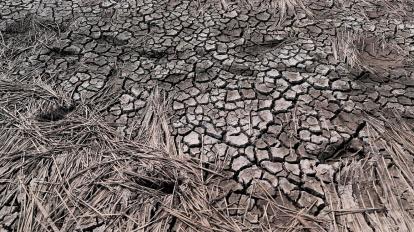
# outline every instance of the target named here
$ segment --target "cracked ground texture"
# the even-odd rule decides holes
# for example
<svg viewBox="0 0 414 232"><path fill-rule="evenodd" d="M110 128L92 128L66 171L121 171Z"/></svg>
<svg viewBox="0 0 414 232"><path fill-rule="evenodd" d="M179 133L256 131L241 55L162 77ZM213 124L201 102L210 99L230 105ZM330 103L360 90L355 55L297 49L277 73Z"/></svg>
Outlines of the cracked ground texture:
<svg viewBox="0 0 414 232"><path fill-rule="evenodd" d="M56 35L56 39L42 45L40 52L29 56L12 75L24 77L39 76L55 80L77 101L86 101L104 94L114 94L114 99L103 112L110 121L116 122L121 133L134 135L135 125L131 125L132 119L141 118L151 91L156 85L167 94L170 100L172 116L170 120L171 132L177 144L181 144L183 151L206 162L226 161L227 169L233 173L232 181L234 188L226 195L229 204L244 208L230 213L243 215L247 204L251 212L250 223L257 223L262 214L259 199L249 197L257 184L265 185L271 194L299 209L310 207L311 214L326 217L327 200L322 185L331 183L339 168L339 157L364 156L367 147L365 115L374 115L386 109L396 110L408 120L413 117L414 75L411 62L414 48L413 6L407 5L404 16L386 11L380 6L369 5L356 1L310 1L305 4L308 10L296 9L298 13L287 12L286 20L281 20L278 10L264 3L230 3L225 7L218 1L144 0L0 0L0 30L3 40L17 38L30 32L28 25L34 21L44 26L44 32ZM345 52L338 41L348 35L354 38L363 37L364 42L356 41L362 48L358 58L364 67L349 66L350 58L341 59ZM3 215L0 215L0 225L11 230L18 213Z"/></svg>

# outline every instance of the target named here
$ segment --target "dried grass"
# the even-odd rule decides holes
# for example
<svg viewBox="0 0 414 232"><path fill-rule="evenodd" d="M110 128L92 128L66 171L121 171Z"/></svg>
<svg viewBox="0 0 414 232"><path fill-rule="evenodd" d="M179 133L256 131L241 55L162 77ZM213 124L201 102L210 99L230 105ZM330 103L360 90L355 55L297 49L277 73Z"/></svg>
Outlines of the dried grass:
<svg viewBox="0 0 414 232"><path fill-rule="evenodd" d="M338 62L343 62L352 70L361 71L365 71L376 74L388 72L393 69L404 67L408 54L406 51L395 43L386 39L384 35L380 37L361 32L356 31L344 28L338 30L335 38L331 39L332 49L334 59Z"/></svg>
<svg viewBox="0 0 414 232"><path fill-rule="evenodd" d="M356 14L361 16L368 20L372 17L380 17L382 16L393 17L401 19L405 18L409 16L410 9L413 9L413 5L412 1L404 0L366 0L360 1L357 5L354 1L341 0L337 0L338 6L348 6L346 7L352 6L352 14Z"/></svg>
<svg viewBox="0 0 414 232"><path fill-rule="evenodd" d="M366 68L364 65L362 58L361 60L362 47L361 47L364 42L364 36L358 33L348 30L342 30L338 32L336 38L332 40L332 47L333 53L335 60L341 62L345 62L350 68L354 68L359 69Z"/></svg>
<svg viewBox="0 0 414 232"><path fill-rule="evenodd" d="M236 5L237 7L258 10L269 10L269 12L273 12L278 14L279 18L279 24L282 24L286 20L288 16L293 16L299 14L299 12L303 12L309 16L313 16L311 9L307 6L306 1L302 0L268 0L264 1L260 0L236 0L236 4L232 1L224 0L220 0L220 4L223 9L229 10L233 7L230 6Z"/></svg>
<svg viewBox="0 0 414 232"><path fill-rule="evenodd" d="M6 182L5 188L10 190L0 201L2 205L9 204L11 199L20 203L22 209L18 226L18 231L42 231L46 228L55 231L72 231L92 222L98 224L111 222L108 226L124 232L139 228L152 231L163 230L170 227L172 220L179 220L175 225L200 231L209 231L217 227L223 228L230 225L220 225L220 214L212 212L207 201L211 196L200 179L199 165L177 151L168 137L162 136L162 140L158 138L159 133L167 134L164 127L150 128L156 122L166 126L162 112L154 110L147 125L142 125L152 137L140 143L120 137L114 128L100 118L96 112L84 105L79 105L58 121L46 122L37 120L39 113L49 108L51 104L57 106L64 101L46 86L37 83L26 89L28 82L23 87L15 82L3 80L1 86L4 93L8 91L7 98L1 100L4 107L0 110L1 126L1 165L0 178ZM19 99L30 104L15 104ZM154 96L152 100L157 105L158 99ZM211 173L210 180L214 180L216 175ZM152 222L156 215L157 223Z"/></svg>
<svg viewBox="0 0 414 232"><path fill-rule="evenodd" d="M366 158L359 160L353 159L343 160L343 167L337 177L337 184L326 187L327 198L330 203L330 209L334 219L332 227L337 231L411 231L414 225L414 215L411 206L414 201L413 163L414 147L413 127L400 119L396 123L387 118L385 122L369 116L367 132L370 149Z"/></svg>
<svg viewBox="0 0 414 232"><path fill-rule="evenodd" d="M1 77L0 83L0 115L0 209L6 206L15 205L19 206L19 213L15 228L16 231L74 231L78 230L155 231L292 231L298 228L311 227L322 230L320 224L327 223L310 216L306 210L299 212L278 204L270 194L260 196L267 206L266 214L261 223L255 226L245 222L245 218L230 215L230 208L225 197L232 187L222 184L231 177L223 170L224 164L209 164L209 170L201 162L182 153L171 140L167 119L167 100L160 90L156 88L149 99L143 121L136 124L137 140L119 135L116 130L116 125L106 122L96 109L101 109L104 101L90 102L94 109L83 103L74 104L62 91L41 80L23 81ZM74 105L56 120L40 120L39 115L47 114L66 105ZM284 216L281 224L280 214ZM279 225L291 225L285 227Z"/></svg>
<svg viewBox="0 0 414 232"><path fill-rule="evenodd" d="M49 45L56 41L60 34L65 28L61 25L59 25L54 22L43 21L38 19L29 13L23 18L14 22L14 23L8 25L4 31L0 31L0 73L9 76L17 74L31 78L36 75L36 70L27 70L23 68L29 66L26 64L32 62L32 58L37 56L44 51L45 46Z"/></svg>
<svg viewBox="0 0 414 232"><path fill-rule="evenodd" d="M313 14L311 10L305 5L306 1L300 0L272 0L270 5L274 8L278 9L280 18L279 23L283 22L290 13L297 15L299 12L301 10L307 14L308 16L312 16Z"/></svg>

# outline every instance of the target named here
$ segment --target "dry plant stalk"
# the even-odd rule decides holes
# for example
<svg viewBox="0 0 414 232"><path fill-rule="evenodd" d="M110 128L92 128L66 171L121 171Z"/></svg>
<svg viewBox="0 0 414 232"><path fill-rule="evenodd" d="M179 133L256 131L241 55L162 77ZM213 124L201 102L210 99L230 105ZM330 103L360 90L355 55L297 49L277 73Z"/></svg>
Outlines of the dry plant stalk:
<svg viewBox="0 0 414 232"><path fill-rule="evenodd" d="M266 1L258 0L237 0L236 2L237 6L241 8L246 7L257 10L257 6L259 5L264 9L271 9L271 11L278 12L279 18L279 24L283 23L289 15L297 15L301 11L302 11L309 16L313 16L312 11L305 5L306 1L302 0L264 0ZM221 7L225 10L230 10L231 6L234 2L226 0L219 0Z"/></svg>
<svg viewBox="0 0 414 232"><path fill-rule="evenodd" d="M286 18L291 11L295 16L298 12L298 10L303 10L308 16L312 16L313 14L311 10L306 6L304 1L302 0L271 0L271 6L279 10L279 16L280 18L279 23L282 23Z"/></svg>
<svg viewBox="0 0 414 232"><path fill-rule="evenodd" d="M352 14L358 14L369 20L371 13L376 14L381 13L382 15L377 16L382 16L385 14L392 17L403 18L409 16L409 9L413 9L413 2L406 0L364 0L360 2L360 7L352 12ZM355 5L355 3L351 1L343 0L335 0L340 7L345 5L349 7Z"/></svg>
<svg viewBox="0 0 414 232"><path fill-rule="evenodd" d="M348 30L338 31L336 38L332 40L332 47L333 53L335 60L340 62L344 62L352 68L361 69L365 67L361 58L362 47L361 46L364 40L363 36L355 32Z"/></svg>
<svg viewBox="0 0 414 232"><path fill-rule="evenodd" d="M4 31L0 31L0 74L4 74L11 75L17 72L22 76L26 76L31 79L34 75L31 73L39 70L22 70L22 67L26 67L28 60L30 60L32 56L36 56L45 51L45 46L49 45L56 41L62 29L56 22L50 22L38 19L29 13L22 19L8 25Z"/></svg>
<svg viewBox="0 0 414 232"><path fill-rule="evenodd" d="M380 37L374 35L370 35L347 29L341 29L337 31L337 36L331 40L334 59L338 62L344 62L351 69L358 71L367 71L376 74L386 73L393 69L404 67L404 63L407 58L408 54L405 50L395 43L386 39L384 35Z"/></svg>
<svg viewBox="0 0 414 232"><path fill-rule="evenodd" d="M388 121L384 122L372 117L368 118L367 134L370 148L366 158L359 160L353 159L343 160L343 167L338 175L336 186L326 186L325 191L334 220L331 228L336 231L410 231L414 224L414 214L410 207L414 201L414 175L413 171L414 139L413 126L406 123L396 114L397 122Z"/></svg>

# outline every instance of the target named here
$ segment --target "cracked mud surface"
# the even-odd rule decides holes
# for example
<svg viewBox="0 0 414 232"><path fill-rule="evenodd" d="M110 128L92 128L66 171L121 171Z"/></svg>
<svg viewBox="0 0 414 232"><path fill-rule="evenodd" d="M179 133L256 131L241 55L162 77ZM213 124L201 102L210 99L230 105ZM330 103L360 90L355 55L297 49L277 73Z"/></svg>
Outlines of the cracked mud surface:
<svg viewBox="0 0 414 232"><path fill-rule="evenodd" d="M39 54L31 54L12 75L24 77L39 76L55 79L76 100L86 101L104 94L114 94L114 99L105 110L108 119L117 123L121 133L133 135L137 125L131 125L131 118L140 118L150 92L157 85L170 97L172 116L170 123L176 143L182 144L184 151L204 161L213 163L224 160L233 174L233 187L227 196L229 204L244 207L249 204L251 213L250 223L257 223L261 215L260 200L248 197L258 184L265 186L274 196L299 208L312 207L311 213L322 216L327 204L322 183L330 183L338 170L337 158L363 155L366 148L364 114L374 115L384 109L397 110L408 119L413 118L414 76L411 62L414 51L414 25L411 7L403 18L387 14L379 8L366 8L367 18L358 14L365 6L360 3L339 5L333 1L321 1L307 4L314 16L301 12L281 22L277 10L263 5L238 7L235 3L226 10L218 3L174 0L121 0L117 1L87 0L1 0L0 5L0 30L5 41L31 32L27 25L34 20L44 26L45 33L58 34L58 39L44 46ZM367 36L361 56L365 64L378 72L371 73L352 68L339 59L334 44L339 34L344 31ZM17 216L17 206L7 206L0 210L0 221L4 229L11 229ZM390 48L381 49L378 41L386 41ZM244 210L234 210L233 214L245 214Z"/></svg>

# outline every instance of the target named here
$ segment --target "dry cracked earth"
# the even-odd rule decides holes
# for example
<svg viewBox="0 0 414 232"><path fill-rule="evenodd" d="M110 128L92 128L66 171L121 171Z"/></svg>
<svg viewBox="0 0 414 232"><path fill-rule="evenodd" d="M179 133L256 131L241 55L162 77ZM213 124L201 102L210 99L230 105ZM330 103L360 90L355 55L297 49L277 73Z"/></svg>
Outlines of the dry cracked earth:
<svg viewBox="0 0 414 232"><path fill-rule="evenodd" d="M0 30L3 40L27 38L32 21L40 25L44 35L58 38L44 43L39 53L30 55L12 75L24 77L39 76L55 79L76 101L87 101L109 92L115 96L104 112L109 121L116 122L121 133L133 135L137 125L131 125L131 120L142 117L150 92L157 86L169 96L171 109L170 127L176 143L182 145L184 152L207 162L226 161L227 168L232 174L232 189L226 197L230 205L248 206L251 212L250 223L257 223L261 215L259 201L249 196L257 183L268 187L273 195L299 209L311 206L311 213L323 217L328 203L321 185L332 182L339 168L338 158L363 155L367 148L364 116L390 109L398 112L409 121L414 115L414 74L411 63L414 51L414 26L412 5L407 5L405 15L359 1L306 1L305 8L288 9L283 20L279 10L263 3L211 1L159 0L0 0ZM0 210L1 231L12 231L17 217L17 207L8 206L9 215ZM357 62L352 66L352 57L348 55L346 41L358 47ZM231 214L245 214L244 210L234 210Z"/></svg>

